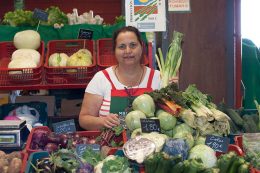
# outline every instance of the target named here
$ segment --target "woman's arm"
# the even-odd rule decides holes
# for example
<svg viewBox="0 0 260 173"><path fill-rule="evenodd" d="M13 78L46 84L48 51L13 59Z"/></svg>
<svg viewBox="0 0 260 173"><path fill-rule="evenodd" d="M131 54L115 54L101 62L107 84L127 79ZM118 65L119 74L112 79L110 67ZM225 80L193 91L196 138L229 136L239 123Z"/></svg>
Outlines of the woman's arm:
<svg viewBox="0 0 260 173"><path fill-rule="evenodd" d="M100 129L104 127L111 128L114 126L119 125L120 122L118 118L118 115L114 114L111 114L107 116L99 116L99 111L103 101L103 97L99 95L87 93L85 93L81 108L81 110L79 116L79 122L81 127L87 130L96 130Z"/></svg>

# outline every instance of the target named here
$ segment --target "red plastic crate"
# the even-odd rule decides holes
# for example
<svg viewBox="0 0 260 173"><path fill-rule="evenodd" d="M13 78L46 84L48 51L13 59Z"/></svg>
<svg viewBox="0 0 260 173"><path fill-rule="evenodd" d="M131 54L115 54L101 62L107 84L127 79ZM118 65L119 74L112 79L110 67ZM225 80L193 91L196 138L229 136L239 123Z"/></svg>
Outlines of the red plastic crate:
<svg viewBox="0 0 260 173"><path fill-rule="evenodd" d="M27 153L23 152L21 152L22 158L22 166L20 172L20 173L24 173L27 165L28 155Z"/></svg>
<svg viewBox="0 0 260 173"><path fill-rule="evenodd" d="M110 38L103 38L105 39L101 39L97 40L97 61L98 69L101 70L106 68L117 64L117 61L114 55L112 39ZM144 54L144 58L142 60L142 64L152 67L152 62L151 64L152 56L152 45L150 42L148 45L148 50L146 46L144 46L144 51L143 49Z"/></svg>
<svg viewBox="0 0 260 173"><path fill-rule="evenodd" d="M63 84L80 83L84 83L89 82L97 71L96 66L96 55L94 47L94 41L92 40L80 40L74 39L76 40L53 40L48 42L47 48L47 52L44 66L45 72L45 79L47 83L56 84ZM48 61L51 54L56 53L65 53L69 56L70 56L74 53L83 48L87 48L92 54L93 59L93 62L91 66L79 66L71 67L73 66L67 67L51 67L48 65Z"/></svg>
<svg viewBox="0 0 260 173"><path fill-rule="evenodd" d="M242 140L242 136L235 136L234 139L235 144L241 148L243 152L243 145Z"/></svg>
<svg viewBox="0 0 260 173"><path fill-rule="evenodd" d="M242 136L235 136L234 140L236 145L240 147L242 151L244 151L243 148L243 141ZM260 173L260 170L254 169L256 168L251 168L250 173Z"/></svg>
<svg viewBox="0 0 260 173"><path fill-rule="evenodd" d="M44 42L42 41L38 51L41 55L40 62L37 67L33 68L14 68L10 69L9 70L8 65L11 59L12 54L16 49L12 42L8 41L10 42L0 42L0 85L2 86L23 85L29 85L40 84L42 81L43 68L44 60ZM11 73L16 73L14 74Z"/></svg>
<svg viewBox="0 0 260 173"><path fill-rule="evenodd" d="M28 137L25 149L28 154L29 155L34 152L41 151L39 150L34 150L30 148L32 141L32 137L35 132L39 130L48 131L46 132L51 132L51 130L46 126L42 126L40 127L36 127L32 129ZM101 131L77 131L77 135L78 134L83 137L88 137L92 139L94 139L100 135L101 133ZM122 147L112 147L108 153L109 154L114 154L117 150L121 148ZM121 136L118 137L118 141L119 140L125 141L126 137L126 132L124 131Z"/></svg>

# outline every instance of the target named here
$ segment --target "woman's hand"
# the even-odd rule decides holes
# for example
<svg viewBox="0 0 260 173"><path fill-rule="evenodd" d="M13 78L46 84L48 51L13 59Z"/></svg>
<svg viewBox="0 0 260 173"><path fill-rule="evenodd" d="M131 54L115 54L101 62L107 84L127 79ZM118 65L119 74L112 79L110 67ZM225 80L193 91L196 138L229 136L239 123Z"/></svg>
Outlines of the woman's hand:
<svg viewBox="0 0 260 173"><path fill-rule="evenodd" d="M117 114L114 114L110 113L110 114L106 116L102 116L100 117L102 120L103 126L109 128L111 128L120 124L120 122L119 118Z"/></svg>

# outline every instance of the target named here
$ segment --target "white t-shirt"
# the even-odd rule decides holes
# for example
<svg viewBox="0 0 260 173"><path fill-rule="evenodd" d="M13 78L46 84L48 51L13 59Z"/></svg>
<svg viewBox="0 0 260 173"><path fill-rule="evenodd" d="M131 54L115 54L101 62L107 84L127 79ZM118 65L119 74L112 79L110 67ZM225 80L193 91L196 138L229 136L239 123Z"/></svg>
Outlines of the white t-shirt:
<svg viewBox="0 0 260 173"><path fill-rule="evenodd" d="M107 79L102 71L98 71L100 72L97 72L89 83L85 91L85 92L98 95L103 96L103 102L100 111L99 110L100 115L109 115L111 96L111 91L112 87L110 81ZM113 71L112 67L110 67L105 70L109 73L110 78L114 85L116 89L120 90L127 86L124 85L118 81ZM160 72L157 70L155 70L154 75L152 81L152 86L151 86L153 90L158 89L160 89L161 80L160 79ZM140 84L141 85L133 87L134 88L146 88L151 70L151 68L147 67L146 68L146 72L144 78Z"/></svg>

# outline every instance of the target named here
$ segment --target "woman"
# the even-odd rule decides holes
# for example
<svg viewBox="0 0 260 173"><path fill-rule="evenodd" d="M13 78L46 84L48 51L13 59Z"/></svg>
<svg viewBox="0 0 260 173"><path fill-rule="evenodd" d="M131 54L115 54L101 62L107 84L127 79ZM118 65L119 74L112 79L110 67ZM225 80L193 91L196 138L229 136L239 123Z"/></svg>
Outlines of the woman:
<svg viewBox="0 0 260 173"><path fill-rule="evenodd" d="M127 107L131 106L134 97L153 90L160 88L160 73L158 70L154 70L141 64L141 60L143 57L143 46L140 33L135 27L130 26L126 26L115 32L113 36L113 48L118 64L98 72L89 83L86 89L79 117L80 126L85 129L90 130L100 129L104 127L111 128L120 124L120 116L125 116L127 113Z"/></svg>

